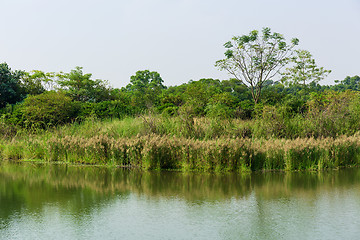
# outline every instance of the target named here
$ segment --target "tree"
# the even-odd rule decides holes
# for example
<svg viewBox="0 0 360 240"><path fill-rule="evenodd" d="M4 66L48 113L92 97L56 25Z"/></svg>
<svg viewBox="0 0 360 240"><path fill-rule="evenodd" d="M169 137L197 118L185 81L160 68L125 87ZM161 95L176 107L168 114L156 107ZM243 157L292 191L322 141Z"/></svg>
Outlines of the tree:
<svg viewBox="0 0 360 240"><path fill-rule="evenodd" d="M183 95L186 102L184 107L189 111L189 113L195 116L201 116L205 115L205 109L211 98L213 95L222 93L220 82L218 79L201 79L197 81L189 81L186 90Z"/></svg>
<svg viewBox="0 0 360 240"><path fill-rule="evenodd" d="M282 73L283 76L281 81L289 85L301 85L305 88L307 84L313 82L317 84L331 72L331 70L326 70L322 67L318 67L315 62L315 61L309 51L305 50L295 50L296 54L291 60L293 66L286 69L284 73Z"/></svg>
<svg viewBox="0 0 360 240"><path fill-rule="evenodd" d="M20 85L24 95L37 95L42 93L46 91L46 87L52 80L49 75L50 74L46 73L45 73L41 71L35 70L30 72L23 72L20 79Z"/></svg>
<svg viewBox="0 0 360 240"><path fill-rule="evenodd" d="M50 91L54 90L58 87L56 82L55 80L56 74L53 72L48 72L48 73L38 70L34 70L30 72L24 72L24 73L21 78L21 85L24 90L27 94L35 95L40 94L46 91Z"/></svg>
<svg viewBox="0 0 360 240"><path fill-rule="evenodd" d="M163 84L163 80L158 72L146 70L141 71L137 71L136 74L130 77L130 83L126 87L126 91L131 93L133 98L133 103L141 107L146 107L153 106L158 101L157 97L161 94L162 90L167 88Z"/></svg>
<svg viewBox="0 0 360 240"><path fill-rule="evenodd" d="M7 103L12 104L22 100L23 96L22 97L21 89L19 84L22 73L21 71L11 71L10 67L5 63L1 63L0 66L0 108L5 107Z"/></svg>
<svg viewBox="0 0 360 240"><path fill-rule="evenodd" d="M77 67L69 73L62 73L57 74L58 79L57 83L59 84L60 88L64 90L72 99L76 101L89 102L96 102L108 100L110 99L111 88L109 87L107 82L99 79L91 80L92 74L83 74L82 67Z"/></svg>
<svg viewBox="0 0 360 240"><path fill-rule="evenodd" d="M291 40L291 44L287 44L284 37L278 33L271 33L271 28L263 28L261 37L257 30L253 30L248 35L238 36L234 36L231 41L226 42L223 46L227 49L225 53L226 58L216 62L215 66L222 70L226 70L234 77L246 85L250 89L255 105L259 101L264 82L271 79L279 73L280 69L288 63L294 47L298 44L299 40L295 38Z"/></svg>
<svg viewBox="0 0 360 240"><path fill-rule="evenodd" d="M336 85L332 86L331 85L331 89L335 90L336 91L343 91L349 89L359 91L360 89L360 77L356 75L352 77L348 76L343 80L339 81L340 80L335 80Z"/></svg>
<svg viewBox="0 0 360 240"><path fill-rule="evenodd" d="M221 84L223 91L228 92L229 92L239 100L237 101L241 101L249 99L250 101L251 97L251 94L249 90L246 85L245 85L239 80L235 78L230 78L232 79L221 81Z"/></svg>
<svg viewBox="0 0 360 240"><path fill-rule="evenodd" d="M207 116L215 118L227 118L232 117L234 112L236 108L236 97L234 97L231 93L227 92L223 92L216 94L212 95L211 99L209 99L209 102L206 107L205 111Z"/></svg>

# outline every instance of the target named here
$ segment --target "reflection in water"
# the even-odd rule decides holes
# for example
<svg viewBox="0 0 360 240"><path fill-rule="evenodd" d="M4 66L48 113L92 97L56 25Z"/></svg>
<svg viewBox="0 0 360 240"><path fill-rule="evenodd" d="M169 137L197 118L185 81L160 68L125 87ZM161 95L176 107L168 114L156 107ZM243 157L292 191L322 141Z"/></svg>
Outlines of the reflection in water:
<svg viewBox="0 0 360 240"><path fill-rule="evenodd" d="M220 239L299 239L299 233L305 239L323 238L328 239L346 235L350 239L360 233L360 169L352 169L324 172L277 172L242 174L224 174L165 172L144 172L133 170L114 168L25 163L17 164L1 163L0 168L0 239L48 238L77 239L101 238L116 239L120 238L171 239L177 238Z"/></svg>

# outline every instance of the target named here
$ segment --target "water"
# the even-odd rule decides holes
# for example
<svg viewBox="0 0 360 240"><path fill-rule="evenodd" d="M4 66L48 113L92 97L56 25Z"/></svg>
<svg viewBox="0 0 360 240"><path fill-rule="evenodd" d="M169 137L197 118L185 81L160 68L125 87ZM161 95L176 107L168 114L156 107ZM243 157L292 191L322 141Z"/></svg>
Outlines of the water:
<svg viewBox="0 0 360 240"><path fill-rule="evenodd" d="M89 167L37 164L31 163L15 164L1 163L0 168L0 239L181 239L359 239L360 233L360 169L350 169L318 173L314 172L235 174L210 174L167 172L145 172L97 167Z"/></svg>

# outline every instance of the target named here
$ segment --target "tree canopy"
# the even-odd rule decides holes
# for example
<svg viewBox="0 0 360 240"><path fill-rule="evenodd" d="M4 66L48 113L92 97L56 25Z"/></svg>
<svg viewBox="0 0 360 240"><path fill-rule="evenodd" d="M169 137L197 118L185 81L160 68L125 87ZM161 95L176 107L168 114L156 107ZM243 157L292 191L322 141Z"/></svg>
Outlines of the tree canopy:
<svg viewBox="0 0 360 240"><path fill-rule="evenodd" d="M58 79L57 83L73 100L85 102L97 102L107 100L109 100L110 96L110 92L111 88L109 87L107 82L99 79L91 80L92 74L88 73L89 74L84 74L81 67L77 67L69 72L71 73L62 73L57 74Z"/></svg>
<svg viewBox="0 0 360 240"><path fill-rule="evenodd" d="M252 98L256 105L259 101L264 82L271 79L279 73L280 69L286 65L289 61L292 53L292 49L298 44L299 40L296 38L292 39L290 44L286 43L285 38L280 34L276 32L272 33L270 28L263 28L262 32L262 36L259 36L259 32L256 30L251 31L248 35L235 36L223 45L227 49L225 53L226 58L216 62L215 66L222 70L226 70L234 77L246 85L247 85L251 92Z"/></svg>
<svg viewBox="0 0 360 240"><path fill-rule="evenodd" d="M132 99L134 104L140 107L147 107L155 105L158 100L158 96L160 95L162 90L167 88L163 84L163 80L158 72L146 70L138 71L134 75L130 77L130 83L126 87L126 91L132 94Z"/></svg>
<svg viewBox="0 0 360 240"><path fill-rule="evenodd" d="M7 63L1 63L0 66L0 108L6 106L7 103L11 104L16 103L16 102L21 100L23 97L20 86L20 80L22 73L21 71L11 71L11 69L8 65Z"/></svg>
<svg viewBox="0 0 360 240"><path fill-rule="evenodd" d="M282 80L285 84L289 85L293 84L295 85L302 84L304 88L307 84L312 82L316 83L316 84L330 73L331 73L331 70L326 70L322 67L318 67L315 62L310 52L306 50L296 50L295 55L291 60L293 66L285 69L287 70L281 75L283 76Z"/></svg>

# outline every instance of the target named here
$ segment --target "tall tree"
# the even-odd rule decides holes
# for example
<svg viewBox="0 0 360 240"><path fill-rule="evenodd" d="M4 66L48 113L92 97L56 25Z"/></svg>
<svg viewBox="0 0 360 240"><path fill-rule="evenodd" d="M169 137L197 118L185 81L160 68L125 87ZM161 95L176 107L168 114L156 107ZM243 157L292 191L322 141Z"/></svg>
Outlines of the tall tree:
<svg viewBox="0 0 360 240"><path fill-rule="evenodd" d="M62 73L57 74L58 80L57 82L61 89L65 90L65 91L72 99L76 101L89 102L97 102L107 100L109 100L110 94L111 89L106 81L98 79L94 80L91 80L92 74L88 73L89 74L84 74L81 67L77 67L69 73Z"/></svg>
<svg viewBox="0 0 360 240"><path fill-rule="evenodd" d="M318 67L315 62L310 52L306 50L295 50L296 54L291 60L293 66L286 69L284 73L282 73L283 77L282 78L282 82L288 85L301 85L305 88L307 84L312 83L318 84L320 80L326 77L332 70L326 70L322 67Z"/></svg>
<svg viewBox="0 0 360 240"><path fill-rule="evenodd" d="M13 104L23 99L22 92L20 86L20 78L23 73L20 71L11 71L11 68L9 67L7 63L1 63L0 66L0 108L5 107L7 103Z"/></svg>
<svg viewBox="0 0 360 240"><path fill-rule="evenodd" d="M291 44L287 44L284 37L278 33L271 33L271 28L263 28L262 32L262 36L259 36L259 32L256 30L251 31L248 35L238 36L234 36L231 41L226 42L223 46L227 49L225 53L226 58L216 62L215 66L222 70L226 70L234 77L246 85L250 89L252 97L255 103L258 103L264 83L272 78L279 73L280 69L286 65L289 61L292 53L292 49L298 44L299 40L295 38L291 40Z"/></svg>
<svg viewBox="0 0 360 240"><path fill-rule="evenodd" d="M138 71L134 75L130 77L130 83L126 87L126 91L132 94L133 99L133 103L140 107L148 107L152 106L156 104L158 100L158 96L161 94L162 90L167 88L163 84L163 80L158 72L146 70Z"/></svg>

